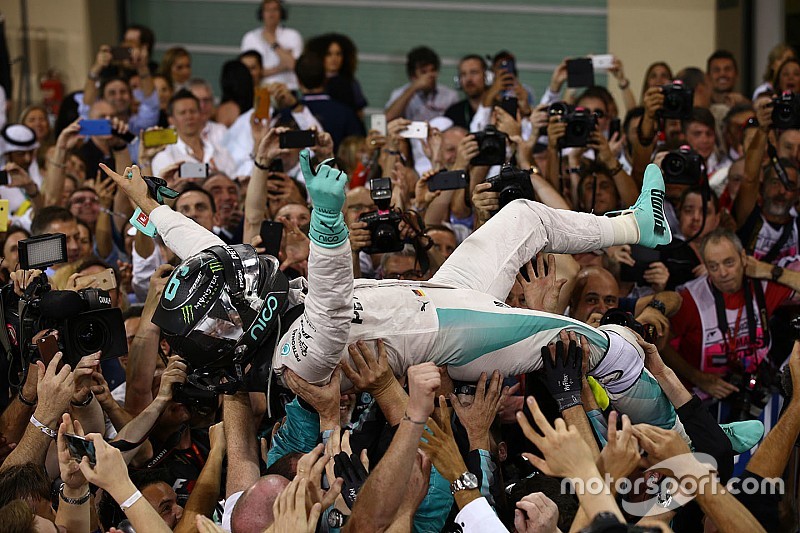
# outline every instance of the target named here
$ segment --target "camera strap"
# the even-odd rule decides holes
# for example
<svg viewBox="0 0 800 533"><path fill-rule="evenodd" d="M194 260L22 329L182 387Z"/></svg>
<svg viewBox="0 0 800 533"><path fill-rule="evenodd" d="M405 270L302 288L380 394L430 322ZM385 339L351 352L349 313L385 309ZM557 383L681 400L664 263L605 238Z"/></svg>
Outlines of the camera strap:
<svg viewBox="0 0 800 533"><path fill-rule="evenodd" d="M753 304L753 293L755 293L756 303L758 307L758 317L761 323L764 339L764 344L768 345L770 341L764 293L760 282L746 277L743 284L744 301L750 347L757 347L757 328L756 315ZM718 328L721 332L727 348L735 352L736 337L738 333L739 316L737 318L733 338L729 340L729 327L723 294L709 280L715 303L718 324Z"/></svg>
<svg viewBox="0 0 800 533"><path fill-rule="evenodd" d="M780 236L770 248L766 255L759 260L768 263L774 262L783 247L788 241L797 225L798 229L798 233L800 236L800 222L796 216L793 220L783 225L782 232ZM763 227L763 219L762 224L758 226L758 231L754 232L756 240L760 232L760 228Z"/></svg>

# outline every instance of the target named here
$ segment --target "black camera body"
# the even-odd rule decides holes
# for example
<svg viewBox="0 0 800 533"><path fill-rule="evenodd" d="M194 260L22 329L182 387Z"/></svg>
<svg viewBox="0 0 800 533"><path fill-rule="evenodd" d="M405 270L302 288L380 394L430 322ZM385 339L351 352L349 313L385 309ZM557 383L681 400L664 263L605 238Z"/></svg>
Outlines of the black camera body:
<svg viewBox="0 0 800 533"><path fill-rule="evenodd" d="M501 165L505 163L506 159L506 143L507 135L499 131L494 125L487 125L483 131L470 133L475 137L479 147L479 154L471 159L471 164L475 166L486 166Z"/></svg>
<svg viewBox="0 0 800 533"><path fill-rule="evenodd" d="M403 242L400 236L399 225L402 219L402 215L396 211L391 209L391 202L392 194L390 178L374 178L370 180L371 196L377 207L376 211L364 213L359 217L359 221L367 223L367 228L370 232L371 238L371 245L362 249L367 254L396 252L403 249Z"/></svg>
<svg viewBox="0 0 800 533"><path fill-rule="evenodd" d="M662 109L660 111L660 116L665 119L673 119L686 120L691 117L693 106L694 91L684 86L679 80L661 87L664 98Z"/></svg>
<svg viewBox="0 0 800 533"><path fill-rule="evenodd" d="M500 209L512 201L518 199L523 199L534 200L534 190L531 182L529 173L516 167L513 167L509 164L504 164L499 174L486 178L486 182L492 184L489 190L499 193L499 203Z"/></svg>
<svg viewBox="0 0 800 533"><path fill-rule="evenodd" d="M586 109L579 107L569 111L563 115L566 123L566 130L563 137L559 141L559 148L576 147L583 147L587 146L591 135L595 130L597 126L597 118L593 113Z"/></svg>
<svg viewBox="0 0 800 533"><path fill-rule="evenodd" d="M705 163L702 157L688 146L685 145L676 150L669 152L664 158L661 165L662 170L666 184L683 185L695 186L700 184L706 178L706 172Z"/></svg>
<svg viewBox="0 0 800 533"><path fill-rule="evenodd" d="M23 364L38 356L38 351L32 340L37 332L53 328L59 332L59 349L64 355L63 362L75 366L83 356L102 351L102 360L115 358L128 353L124 323L120 309L111 307L111 298L106 290L92 288L70 291L51 290L45 274L30 283L22 297L16 295L10 285L4 288L2 297L3 317L6 323L9 337L13 337L12 352L17 348ZM19 313L20 301L23 311Z"/></svg>
<svg viewBox="0 0 800 533"><path fill-rule="evenodd" d="M786 129L800 129L800 95L790 91L785 91L780 95L773 98L772 123L775 128L783 130Z"/></svg>
<svg viewBox="0 0 800 533"><path fill-rule="evenodd" d="M631 329L643 337L644 340L650 343L655 343L657 339L656 328L650 324L643 324L635 320L634 316L630 313L619 308L613 308L607 310L600 321L600 325L606 325L611 324L620 325Z"/></svg>

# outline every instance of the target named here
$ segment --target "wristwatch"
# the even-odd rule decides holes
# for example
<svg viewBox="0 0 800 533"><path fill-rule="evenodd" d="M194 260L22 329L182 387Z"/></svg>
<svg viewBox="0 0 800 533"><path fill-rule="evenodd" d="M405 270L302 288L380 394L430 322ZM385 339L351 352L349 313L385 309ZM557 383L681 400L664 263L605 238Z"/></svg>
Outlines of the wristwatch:
<svg viewBox="0 0 800 533"><path fill-rule="evenodd" d="M476 476L470 472L465 472L458 477L451 485L451 495L453 495L457 492L463 490L471 490L478 489L478 481Z"/></svg>
<svg viewBox="0 0 800 533"><path fill-rule="evenodd" d="M782 267L776 265L772 268L771 273L771 279L772 281L777 283L779 279L782 275L784 270Z"/></svg>
<svg viewBox="0 0 800 533"><path fill-rule="evenodd" d="M661 301L656 298L653 298L648 305L648 306L653 308L661 312L661 314L666 316L666 307L665 303Z"/></svg>

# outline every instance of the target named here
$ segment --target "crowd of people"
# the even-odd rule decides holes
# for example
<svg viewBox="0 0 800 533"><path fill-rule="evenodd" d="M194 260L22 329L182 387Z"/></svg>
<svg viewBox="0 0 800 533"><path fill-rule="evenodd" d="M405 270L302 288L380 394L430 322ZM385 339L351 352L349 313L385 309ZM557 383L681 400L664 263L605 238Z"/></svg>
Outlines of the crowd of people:
<svg viewBox="0 0 800 533"><path fill-rule="evenodd" d="M607 69L621 100L600 85L570 88L566 57L544 88L523 84L512 51L467 50L458 64L457 90L440 78L440 57L426 45L407 52L407 83L388 94L384 113L365 117L367 102L357 76L357 46L348 36L334 32L307 38L288 26L286 8L279 0L262 0L258 13L263 25L242 35L240 55L221 65L218 96L209 80L193 77L191 52L175 46L154 63L155 34L143 25L129 25L120 43L101 45L80 89L66 95L54 117L46 106L0 106L0 227L0 308L6 328L0 335L0 530L9 532L316 531L795 531L798 527L796 444L800 431L800 322L795 320L800 286L800 60L792 46L774 46L761 85L742 95L735 55L719 49L702 66L651 63L637 96L619 57ZM54 234L63 247L59 261L37 261L34 246ZM92 349L88 323L109 328Z"/></svg>

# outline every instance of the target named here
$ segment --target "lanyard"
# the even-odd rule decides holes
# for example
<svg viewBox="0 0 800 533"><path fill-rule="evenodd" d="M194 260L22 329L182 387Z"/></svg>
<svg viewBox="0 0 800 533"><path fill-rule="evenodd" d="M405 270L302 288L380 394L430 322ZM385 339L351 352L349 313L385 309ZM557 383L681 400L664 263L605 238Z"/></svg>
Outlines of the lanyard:
<svg viewBox="0 0 800 533"><path fill-rule="evenodd" d="M758 345L756 327L757 327L755 310L753 304L753 290L758 306L758 316L762 327L764 346L769 345L769 335L765 299L760 282L753 283L749 278L744 278L743 289L745 301L743 306L746 312L749 342L750 349L755 349ZM729 330L726 310L722 293L709 281L714 298L718 324L719 329L724 339L729 358L735 354L736 339L738 335L742 312L742 307L739 308L733 336L729 341L728 336Z"/></svg>

